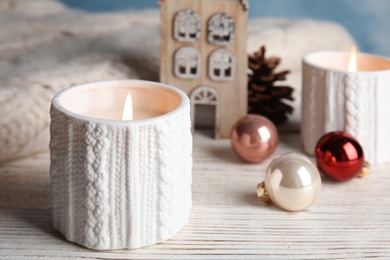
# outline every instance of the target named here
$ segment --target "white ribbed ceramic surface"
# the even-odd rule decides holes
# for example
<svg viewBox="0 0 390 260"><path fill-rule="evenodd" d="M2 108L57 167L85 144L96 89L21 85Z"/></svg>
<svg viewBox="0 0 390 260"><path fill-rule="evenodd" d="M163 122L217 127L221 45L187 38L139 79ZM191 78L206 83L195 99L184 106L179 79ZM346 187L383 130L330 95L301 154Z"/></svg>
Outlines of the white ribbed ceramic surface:
<svg viewBox="0 0 390 260"><path fill-rule="evenodd" d="M338 52L319 52L307 55L303 60L302 117L301 128L303 149L309 154L313 154L317 142L322 135L328 132L338 130L345 131L353 136L360 142L364 149L365 159L371 163L379 163L390 162L390 61L373 55L358 54L358 64L369 69L373 66L382 68L383 70L350 72L338 68L343 67L349 54ZM332 65L335 69L319 65L322 61Z"/></svg>
<svg viewBox="0 0 390 260"><path fill-rule="evenodd" d="M191 204L192 138L190 128L190 108L187 96L179 90L182 101L176 110L156 118L131 122L93 119L77 115L66 110L57 102L64 90L54 97L51 109L51 139L50 143L51 161L50 169L52 184L52 212L54 228L64 235L68 240L90 248L99 250L129 248L138 248L167 240L182 228L188 220ZM148 82L162 87L166 85ZM138 83L143 81L125 81Z"/></svg>

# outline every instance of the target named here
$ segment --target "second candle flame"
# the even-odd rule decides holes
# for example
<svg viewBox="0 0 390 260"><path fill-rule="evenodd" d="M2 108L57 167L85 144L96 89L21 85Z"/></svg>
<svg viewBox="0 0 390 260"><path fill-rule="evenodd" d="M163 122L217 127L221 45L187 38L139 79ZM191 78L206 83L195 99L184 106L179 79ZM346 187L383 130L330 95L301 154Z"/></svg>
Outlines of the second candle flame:
<svg viewBox="0 0 390 260"><path fill-rule="evenodd" d="M352 46L351 51L351 52L348 65L348 71L352 72L356 72L357 70L357 63L356 50L356 46Z"/></svg>
<svg viewBox="0 0 390 260"><path fill-rule="evenodd" d="M132 98L130 92L128 92L125 103L123 113L122 120L133 120L133 109Z"/></svg>

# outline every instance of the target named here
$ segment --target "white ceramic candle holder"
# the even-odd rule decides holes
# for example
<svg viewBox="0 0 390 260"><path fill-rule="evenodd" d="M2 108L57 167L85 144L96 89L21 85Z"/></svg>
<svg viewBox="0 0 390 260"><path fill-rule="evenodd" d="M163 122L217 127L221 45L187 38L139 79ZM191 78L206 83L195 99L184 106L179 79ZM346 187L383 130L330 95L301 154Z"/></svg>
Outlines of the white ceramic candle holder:
<svg viewBox="0 0 390 260"><path fill-rule="evenodd" d="M185 93L175 88L162 84L144 81L123 80L92 83L73 87L60 91L53 99L51 109L51 133L50 150L51 154L52 210L54 228L64 235L68 240L92 249L105 250L142 247L167 240L176 233L187 223L191 207L191 193L192 143L189 100ZM125 98L129 90L132 96L135 119L149 117L153 118L129 121L121 121Z"/></svg>
<svg viewBox="0 0 390 260"><path fill-rule="evenodd" d="M363 147L365 155L365 159L371 163L379 163L390 162L390 60L372 55L357 53L357 72L348 72L347 69L350 53L328 51L312 53L304 57L303 62L302 114L301 132L303 147L307 153L313 154L317 142L324 133L337 130L344 131L355 137Z"/></svg>

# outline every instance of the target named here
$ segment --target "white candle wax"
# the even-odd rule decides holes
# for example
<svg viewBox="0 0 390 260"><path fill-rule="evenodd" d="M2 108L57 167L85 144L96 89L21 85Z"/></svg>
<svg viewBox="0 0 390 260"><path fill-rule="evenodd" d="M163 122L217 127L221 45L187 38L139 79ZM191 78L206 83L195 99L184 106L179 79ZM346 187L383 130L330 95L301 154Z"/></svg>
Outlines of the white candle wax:
<svg viewBox="0 0 390 260"><path fill-rule="evenodd" d="M83 112L83 115L90 117L91 117L110 120L122 120L123 112L123 108L121 112L117 109L111 108L112 109L106 108L98 108L91 109ZM139 120L151 118L163 115L165 113L162 111L156 111L151 109L145 108L135 108L137 107L133 108L133 120Z"/></svg>
<svg viewBox="0 0 390 260"><path fill-rule="evenodd" d="M318 52L309 54L304 57L304 63L310 64L317 67L328 71L333 70L348 72L348 65L350 58L351 53L347 52L326 51L322 52ZM357 68L357 72L375 72L390 69L390 61L384 58L378 56L362 53L357 53L356 56Z"/></svg>
<svg viewBox="0 0 390 260"><path fill-rule="evenodd" d="M129 92L132 95L133 119L136 120L148 119L160 116L177 108L180 102L180 98L167 90L160 89L146 84L130 85L132 84L126 85L106 87L104 82L94 84L93 87L81 89L77 91L77 94L69 95L64 95L59 102L64 106L66 106L70 111L82 116L92 117L107 120L122 120L126 97Z"/></svg>

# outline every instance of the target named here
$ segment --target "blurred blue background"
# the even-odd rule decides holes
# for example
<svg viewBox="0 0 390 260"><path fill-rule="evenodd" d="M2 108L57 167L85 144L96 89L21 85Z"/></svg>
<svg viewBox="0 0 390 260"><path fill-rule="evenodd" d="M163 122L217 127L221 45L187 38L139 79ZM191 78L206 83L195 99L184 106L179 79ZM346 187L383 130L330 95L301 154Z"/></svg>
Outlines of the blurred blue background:
<svg viewBox="0 0 390 260"><path fill-rule="evenodd" d="M345 26L358 43L360 51L382 55L390 57L390 0L249 0L250 8L250 18L261 17L273 17L297 19L304 18L310 18L333 21ZM131 9L135 9L158 8L157 0L82 0L60 0L65 4L73 8L94 12L121 11Z"/></svg>

